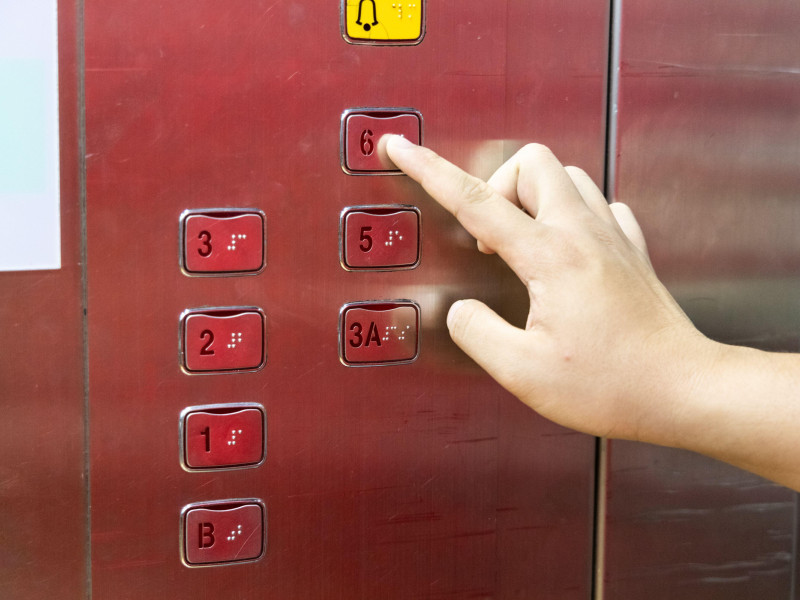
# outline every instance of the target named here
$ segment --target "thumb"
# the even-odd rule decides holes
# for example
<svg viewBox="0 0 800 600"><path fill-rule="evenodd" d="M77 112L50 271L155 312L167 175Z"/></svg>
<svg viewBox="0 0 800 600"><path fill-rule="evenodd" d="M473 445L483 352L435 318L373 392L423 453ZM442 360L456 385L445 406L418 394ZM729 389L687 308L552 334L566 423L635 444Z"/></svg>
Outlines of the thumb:
<svg viewBox="0 0 800 600"><path fill-rule="evenodd" d="M519 380L517 370L522 362L519 357L523 355L524 331L513 326L484 304L476 300L459 300L452 305L447 315L447 324L451 337L460 348L502 385L514 393L514 382Z"/></svg>

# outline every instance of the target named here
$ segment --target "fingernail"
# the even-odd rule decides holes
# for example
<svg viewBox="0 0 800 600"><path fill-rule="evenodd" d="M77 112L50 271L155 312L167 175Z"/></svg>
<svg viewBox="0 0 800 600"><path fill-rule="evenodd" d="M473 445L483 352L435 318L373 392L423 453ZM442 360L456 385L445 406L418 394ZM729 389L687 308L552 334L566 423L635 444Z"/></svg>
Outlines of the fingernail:
<svg viewBox="0 0 800 600"><path fill-rule="evenodd" d="M452 330L455 321L456 315L465 302L464 300L458 300L449 309L446 321L448 329Z"/></svg>
<svg viewBox="0 0 800 600"><path fill-rule="evenodd" d="M402 135L390 134L388 142L393 148L393 149L402 150L410 147L415 145Z"/></svg>

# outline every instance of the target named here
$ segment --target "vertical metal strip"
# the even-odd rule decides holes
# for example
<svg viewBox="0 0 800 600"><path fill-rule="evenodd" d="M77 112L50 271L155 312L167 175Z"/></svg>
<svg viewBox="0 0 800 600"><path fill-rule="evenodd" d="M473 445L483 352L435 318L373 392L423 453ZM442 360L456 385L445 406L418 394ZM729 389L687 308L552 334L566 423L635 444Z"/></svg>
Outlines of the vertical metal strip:
<svg viewBox="0 0 800 600"><path fill-rule="evenodd" d="M84 434L83 445L84 467L84 499L86 531L84 542L84 551L86 586L86 597L92 599L91 513L90 462L89 370L88 307L88 281L87 260L88 256L86 158L86 108L85 85L85 53L84 0L76 0L75 5L76 15L77 105L78 133L78 172L80 224L80 248L83 321L82 326L84 417Z"/></svg>
<svg viewBox="0 0 800 600"><path fill-rule="evenodd" d="M604 194L611 203L615 200L616 190L617 140L621 31L622 0L610 0L609 39L609 57L607 79L606 118L606 152L604 186ZM596 464L593 577L593 600L603 600L605 593L604 587L605 579L605 551L607 508L607 490L609 443L606 438L598 438L596 449Z"/></svg>

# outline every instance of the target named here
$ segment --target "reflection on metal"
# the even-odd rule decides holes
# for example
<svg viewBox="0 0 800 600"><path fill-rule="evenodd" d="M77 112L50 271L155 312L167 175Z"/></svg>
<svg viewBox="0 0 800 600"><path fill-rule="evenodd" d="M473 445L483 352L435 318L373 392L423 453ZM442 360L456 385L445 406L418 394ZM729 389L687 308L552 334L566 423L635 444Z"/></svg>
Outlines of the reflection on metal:
<svg viewBox="0 0 800 600"><path fill-rule="evenodd" d="M623 2L621 43L615 198L631 205L642 224L656 269L698 327L716 340L773 350L796 351L800 348L800 168L800 85L797 40L800 35L800 5L784 0L767 4L753 0L697 3L690 0ZM766 598L791 598L795 535L795 494L748 474L688 453L614 441L610 451L605 581L607 598Z"/></svg>

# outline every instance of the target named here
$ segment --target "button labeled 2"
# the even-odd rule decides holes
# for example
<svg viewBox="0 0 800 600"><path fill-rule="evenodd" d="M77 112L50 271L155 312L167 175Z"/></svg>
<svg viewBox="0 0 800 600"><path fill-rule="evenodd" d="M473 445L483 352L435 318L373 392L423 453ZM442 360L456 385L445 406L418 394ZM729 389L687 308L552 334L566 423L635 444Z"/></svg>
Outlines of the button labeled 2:
<svg viewBox="0 0 800 600"><path fill-rule="evenodd" d="M191 407L184 410L181 416L181 430L182 464L186 470L202 470L222 468L234 468L255 467L262 463L265 457L266 423L264 408L260 405L252 403L210 405Z"/></svg>
<svg viewBox="0 0 800 600"><path fill-rule="evenodd" d="M181 556L186 566L205 566L258 560L265 552L266 510L262 502L256 499L228 500L195 504L184 507L181 516Z"/></svg>
<svg viewBox="0 0 800 600"><path fill-rule="evenodd" d="M357 175L400 174L400 171L381 162L377 149L378 142L383 135L388 134L402 135L415 144L422 144L422 116L418 111L408 108L367 108L365 109L349 109L342 115L341 138L341 157L343 170L348 174Z"/></svg>
<svg viewBox="0 0 800 600"><path fill-rule="evenodd" d="M420 254L420 213L416 207L400 206L351 207L342 213L340 229L341 241L341 262L344 268L350 270L372 269L377 270L393 270L410 269L418 266Z"/></svg>
<svg viewBox="0 0 800 600"><path fill-rule="evenodd" d="M187 275L241 274L254 274L259 272L265 267L265 216L258 210L208 209L195 211L186 211L181 218L181 266Z"/></svg>
<svg viewBox="0 0 800 600"><path fill-rule="evenodd" d="M348 304L342 307L340 315L340 359L346 366L372 366L410 363L417 359L419 351L419 337L420 309L416 303L409 301L391 301L389 302L361 302Z"/></svg>
<svg viewBox="0 0 800 600"><path fill-rule="evenodd" d="M265 340L265 315L258 308L217 308L215 309L197 309L185 311L181 318L181 344L182 366L186 372L218 372L251 371L260 369L266 361Z"/></svg>

